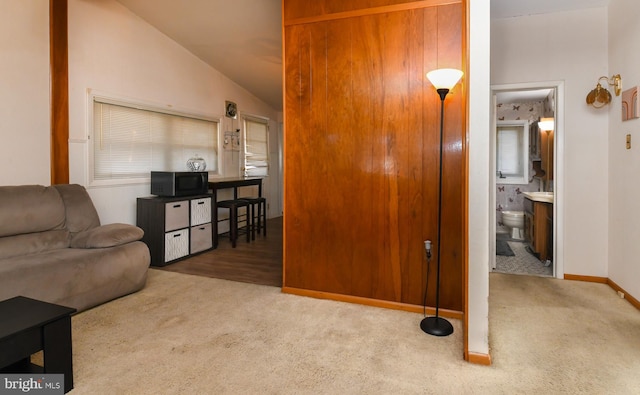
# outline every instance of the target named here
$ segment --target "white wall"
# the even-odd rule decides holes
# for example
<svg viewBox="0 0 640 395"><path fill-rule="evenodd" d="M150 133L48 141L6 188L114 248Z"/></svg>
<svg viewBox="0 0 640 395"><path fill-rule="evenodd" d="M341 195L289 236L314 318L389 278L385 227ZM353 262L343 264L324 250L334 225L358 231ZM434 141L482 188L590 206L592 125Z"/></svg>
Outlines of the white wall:
<svg viewBox="0 0 640 395"><path fill-rule="evenodd" d="M224 116L224 100L231 100L237 103L239 112L270 118L271 131L277 131L278 113L267 105L171 40L114 0L89 1L69 0L69 96L70 118L70 182L86 185L103 223L118 222L135 223L136 197L149 195L149 184L111 187L95 187L88 184L88 153L89 109L88 90L95 90L111 95L159 105L170 109L223 119L222 132L240 127L240 119L232 121ZM240 167L238 151L223 151L222 176L238 176ZM276 196L269 196L275 189L266 180L264 191L268 201L277 201ZM277 158L272 158L275 164L270 168L277 169Z"/></svg>
<svg viewBox="0 0 640 395"><path fill-rule="evenodd" d="M598 110L587 106L585 102L586 94L595 87L598 78L609 73L607 57L607 8L595 8L585 10L491 20L491 84L503 84L556 81L564 81L565 101L564 136L557 136L558 140L563 139L564 149L559 154L563 163L564 176L554 188L559 194L562 190L564 212L560 214L564 223L563 244L564 273L582 275L607 277L608 239L609 222L607 209L609 198L607 190L608 168L608 112L613 111L613 106Z"/></svg>
<svg viewBox="0 0 640 395"><path fill-rule="evenodd" d="M50 185L50 160L49 31L49 2L40 0L1 0L0 5L0 104L0 134L2 141L0 147L0 185L35 184Z"/></svg>
<svg viewBox="0 0 640 395"><path fill-rule="evenodd" d="M613 99L610 111L608 136L609 148L609 208L610 222L608 242L609 246L609 270L608 277L634 297L640 300L640 212L637 207L640 191L640 119L621 122L621 97ZM623 90L640 85L640 22L640 3L635 0L612 0L609 7L609 75L620 73L623 80ZM626 134L632 134L632 147L629 151L625 147Z"/></svg>
<svg viewBox="0 0 640 395"><path fill-rule="evenodd" d="M491 186L489 181L490 133L490 58L489 54L490 40L490 0L476 0L469 2L469 90L469 167L474 170L469 172L469 230L468 273L469 283L467 299L469 309L468 314L468 349L470 353L489 355L488 337L489 253L489 195Z"/></svg>

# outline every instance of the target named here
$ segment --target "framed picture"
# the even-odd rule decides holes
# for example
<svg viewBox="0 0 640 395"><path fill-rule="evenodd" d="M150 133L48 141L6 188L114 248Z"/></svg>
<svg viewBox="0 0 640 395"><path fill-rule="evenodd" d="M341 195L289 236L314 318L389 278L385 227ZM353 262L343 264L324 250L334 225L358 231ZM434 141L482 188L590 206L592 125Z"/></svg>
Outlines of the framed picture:
<svg viewBox="0 0 640 395"><path fill-rule="evenodd" d="M622 121L627 121L633 119L638 118L640 114L640 110L638 106L638 86L636 86L627 90L623 91L622 96Z"/></svg>

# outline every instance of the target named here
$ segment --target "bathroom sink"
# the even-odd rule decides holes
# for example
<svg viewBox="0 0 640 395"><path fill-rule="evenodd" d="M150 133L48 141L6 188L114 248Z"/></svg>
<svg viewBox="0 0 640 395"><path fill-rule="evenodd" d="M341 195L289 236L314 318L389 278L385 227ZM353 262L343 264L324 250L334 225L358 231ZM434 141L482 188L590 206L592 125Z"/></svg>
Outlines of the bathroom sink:
<svg viewBox="0 0 640 395"><path fill-rule="evenodd" d="M523 192L524 195L530 199L534 201L544 202L549 203L554 203L554 193L552 192Z"/></svg>

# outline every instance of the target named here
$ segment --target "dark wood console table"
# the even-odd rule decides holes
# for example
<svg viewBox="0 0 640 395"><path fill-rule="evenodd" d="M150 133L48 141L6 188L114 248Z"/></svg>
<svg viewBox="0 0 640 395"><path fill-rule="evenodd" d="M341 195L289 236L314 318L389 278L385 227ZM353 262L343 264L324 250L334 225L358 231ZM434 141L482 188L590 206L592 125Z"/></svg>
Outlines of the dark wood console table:
<svg viewBox="0 0 640 395"><path fill-rule="evenodd" d="M249 186L258 186L258 196L262 198L262 178L249 178L237 177L235 178L224 178L209 180L208 184L213 196L213 217L212 221L213 229L213 248L217 248L218 244L218 236L217 191L221 189L233 189L233 199L238 199L238 193L237 189L240 187Z"/></svg>

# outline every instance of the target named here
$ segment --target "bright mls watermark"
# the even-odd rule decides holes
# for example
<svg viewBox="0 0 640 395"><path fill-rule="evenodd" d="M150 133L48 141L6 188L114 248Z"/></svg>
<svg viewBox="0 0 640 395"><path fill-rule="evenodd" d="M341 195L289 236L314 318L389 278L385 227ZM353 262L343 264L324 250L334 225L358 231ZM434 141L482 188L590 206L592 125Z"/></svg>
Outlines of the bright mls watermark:
<svg viewBox="0 0 640 395"><path fill-rule="evenodd" d="M64 394L64 374L0 374L0 395L17 394L24 394L29 393L43 395L60 395Z"/></svg>

